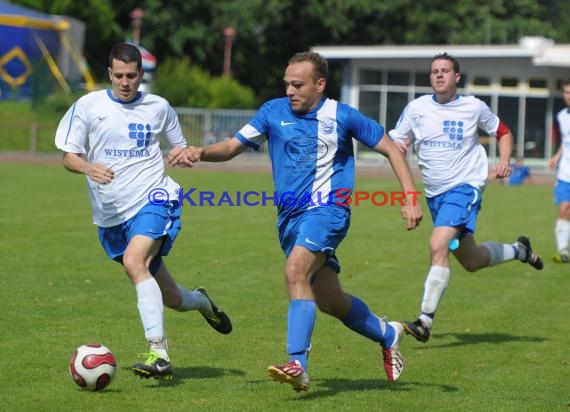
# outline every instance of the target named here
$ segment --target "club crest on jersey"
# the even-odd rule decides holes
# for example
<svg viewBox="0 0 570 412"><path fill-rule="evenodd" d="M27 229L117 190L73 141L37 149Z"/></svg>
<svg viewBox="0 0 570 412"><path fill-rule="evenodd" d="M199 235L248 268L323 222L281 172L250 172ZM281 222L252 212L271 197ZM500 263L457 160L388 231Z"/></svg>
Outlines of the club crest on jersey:
<svg viewBox="0 0 570 412"><path fill-rule="evenodd" d="M320 131L324 134L332 134L335 128L335 124L333 121L329 121L327 122L324 121L320 122Z"/></svg>
<svg viewBox="0 0 570 412"><path fill-rule="evenodd" d="M149 124L129 123L128 127L129 131L129 139L136 139L137 143L137 147L141 148L144 147L148 147L152 136L151 127Z"/></svg>
<svg viewBox="0 0 570 412"><path fill-rule="evenodd" d="M316 137L298 137L287 142L285 146L285 152L290 159L296 162L311 162L322 159L328 152L328 147L324 141Z"/></svg>

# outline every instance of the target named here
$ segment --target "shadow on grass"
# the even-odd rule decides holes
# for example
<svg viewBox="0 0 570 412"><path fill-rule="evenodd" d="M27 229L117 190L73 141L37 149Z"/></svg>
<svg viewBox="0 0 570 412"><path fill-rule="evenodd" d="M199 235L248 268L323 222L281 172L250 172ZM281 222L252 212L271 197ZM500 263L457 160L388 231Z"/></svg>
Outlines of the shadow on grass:
<svg viewBox="0 0 570 412"><path fill-rule="evenodd" d="M310 389L306 392L298 392L296 397L292 387L288 383L272 382L271 385L280 384L294 396L289 401L298 401L311 400L334 396L340 393L353 392L380 391L399 392L406 393L412 391L418 387L431 387L443 393L458 392L458 388L450 385L430 384L423 382L407 382L403 381L393 382L389 382L384 379L345 379L321 379L311 380ZM255 380L248 383L264 385L271 381L268 380Z"/></svg>
<svg viewBox="0 0 570 412"><path fill-rule="evenodd" d="M478 334L470 333L447 333L445 334L441 334L431 335L435 338L446 338L451 337L456 339L457 341L438 345L439 344L429 344L424 348L447 348L467 345L486 344L500 344L513 342L540 343L549 340L543 337L520 336L498 333L482 333Z"/></svg>
<svg viewBox="0 0 570 412"><path fill-rule="evenodd" d="M230 369L206 367L174 367L174 375L172 380L158 380L150 378L146 379L142 378L150 383L155 383L159 386L168 387L174 387L183 384L185 380L194 379L206 379L219 378L225 376L245 376L245 372L237 369ZM124 367L123 370L127 373L133 374L130 367Z"/></svg>
<svg viewBox="0 0 570 412"><path fill-rule="evenodd" d="M420 386L423 388L427 387L431 387L435 390L444 393L454 392L459 391L457 387L449 385L431 384L427 384L424 382L391 382L381 379L357 379L353 380L347 379L324 379L320 380L312 381L310 391L306 393L301 393L301 397L297 398L299 400L312 400L327 397L334 396L340 393L349 392L381 391L400 392L409 392Z"/></svg>

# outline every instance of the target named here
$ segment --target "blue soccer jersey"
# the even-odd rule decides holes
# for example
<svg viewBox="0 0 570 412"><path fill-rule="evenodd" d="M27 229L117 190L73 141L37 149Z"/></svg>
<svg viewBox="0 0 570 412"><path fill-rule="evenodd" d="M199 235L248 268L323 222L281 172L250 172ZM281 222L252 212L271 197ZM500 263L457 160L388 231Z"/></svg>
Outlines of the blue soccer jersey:
<svg viewBox="0 0 570 412"><path fill-rule="evenodd" d="M272 165L276 204L278 204L279 223L288 218L311 208L335 203L347 208L346 199L352 192L354 184L354 156L353 137L372 149L377 145L384 135L384 128L375 121L365 116L356 109L331 99L323 98L316 108L307 113L297 113L292 110L288 98L284 97L271 100L265 103L247 125L237 132L236 137L245 144L256 149L267 139Z"/></svg>
<svg viewBox="0 0 570 412"><path fill-rule="evenodd" d="M508 180L508 185L520 185L524 184L525 180L531 176L530 168L526 166L511 165L512 173Z"/></svg>

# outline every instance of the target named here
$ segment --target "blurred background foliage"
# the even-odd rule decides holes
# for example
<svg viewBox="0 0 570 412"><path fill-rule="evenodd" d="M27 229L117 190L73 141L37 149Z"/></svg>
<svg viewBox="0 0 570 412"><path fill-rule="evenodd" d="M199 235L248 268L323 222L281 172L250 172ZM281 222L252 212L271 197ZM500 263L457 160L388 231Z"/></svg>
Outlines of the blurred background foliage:
<svg viewBox="0 0 570 412"><path fill-rule="evenodd" d="M158 58L158 66L154 74L153 91L163 95L176 106L254 108L266 99L283 95L282 77L284 68L290 56L296 52L307 50L316 45L477 44L516 44L521 36L544 36L561 43L570 43L570 2L566 0L458 0L454 2L443 0L171 0L151 0L132 2L113 0L14 0L13 3L51 14L70 16L86 22L85 56L97 81L106 82L107 54L112 45L132 38L131 13L137 6L144 11L140 43ZM234 27L238 33L232 42L231 77L222 77L225 41L223 32L226 27ZM329 96L338 98L340 74L332 67L333 82L329 82Z"/></svg>

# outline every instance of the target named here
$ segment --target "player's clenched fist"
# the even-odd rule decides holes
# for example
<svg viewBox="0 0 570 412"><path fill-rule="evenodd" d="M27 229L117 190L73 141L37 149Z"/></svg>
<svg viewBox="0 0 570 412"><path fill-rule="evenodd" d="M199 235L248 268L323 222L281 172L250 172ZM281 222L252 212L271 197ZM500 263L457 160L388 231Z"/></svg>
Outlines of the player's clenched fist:
<svg viewBox="0 0 570 412"><path fill-rule="evenodd" d="M167 163L172 167L192 167L196 163L200 161L201 153L202 155L203 148L190 146L186 148L176 148L172 149L168 156Z"/></svg>

